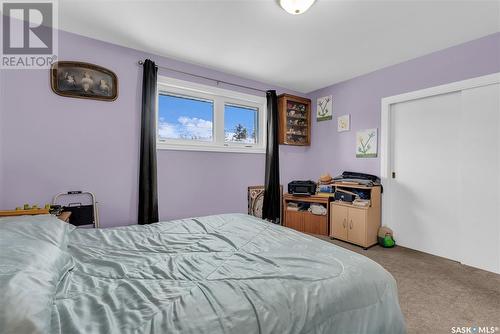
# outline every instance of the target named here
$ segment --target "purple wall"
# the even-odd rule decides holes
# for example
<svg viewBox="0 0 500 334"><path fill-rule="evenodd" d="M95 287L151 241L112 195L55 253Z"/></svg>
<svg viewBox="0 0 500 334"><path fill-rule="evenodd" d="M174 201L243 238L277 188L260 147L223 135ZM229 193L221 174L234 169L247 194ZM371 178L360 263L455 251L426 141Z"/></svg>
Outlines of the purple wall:
<svg viewBox="0 0 500 334"><path fill-rule="evenodd" d="M307 169L308 177L315 178L320 174L326 172L337 174L344 170L349 170L369 173L379 175L380 169L380 162L378 158L369 158L361 159L355 157L355 135L357 130L372 128L380 128L381 108L381 99L385 97L493 73L500 72L500 32L488 36L392 66L346 81L309 93L314 106L318 97L333 95L333 107L334 117L333 121L314 122L312 129L312 140L314 144L307 152L307 160L311 162ZM351 114L351 131L338 133L336 117L345 114Z"/></svg>
<svg viewBox="0 0 500 334"><path fill-rule="evenodd" d="M286 90L196 66L60 31L59 60L76 60L99 64L114 71L119 79L119 97L114 103L61 97L52 93L49 83L49 72L44 70L5 70L0 72L0 80L5 96L0 102L0 176L0 209L14 208L25 203L35 203L42 205L51 201L53 194L73 189L80 189L94 192L99 202L101 223L104 227L136 223L139 131L142 71L136 61L149 57L159 64L202 75L263 89L277 89L279 93ZM181 217L230 212L247 212L246 188L250 185L264 184L264 154L248 154L196 152L158 150L160 217L164 220ZM285 184L289 178L300 177L303 170L302 148L284 147L282 151L282 176ZM198 80L185 76L160 70L161 75L213 85L212 81ZM236 89L247 93L256 92Z"/></svg>

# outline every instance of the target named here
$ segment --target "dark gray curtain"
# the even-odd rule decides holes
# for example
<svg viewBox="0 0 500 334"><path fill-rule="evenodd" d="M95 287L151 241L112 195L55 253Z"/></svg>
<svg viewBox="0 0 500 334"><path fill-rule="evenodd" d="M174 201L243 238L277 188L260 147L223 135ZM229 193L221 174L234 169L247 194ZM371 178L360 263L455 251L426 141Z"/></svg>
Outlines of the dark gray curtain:
<svg viewBox="0 0 500 334"><path fill-rule="evenodd" d="M265 174L265 189L263 205L263 218L279 224L280 212L280 196L281 198L280 189L279 162L278 126L278 108L276 91L272 90L266 92L267 102L267 144L266 151Z"/></svg>
<svg viewBox="0 0 500 334"><path fill-rule="evenodd" d="M157 180L156 138L156 96L157 74L157 67L153 61L148 59L144 61L143 68L142 103L140 155L139 188L138 224L147 224L159 222L158 209Z"/></svg>

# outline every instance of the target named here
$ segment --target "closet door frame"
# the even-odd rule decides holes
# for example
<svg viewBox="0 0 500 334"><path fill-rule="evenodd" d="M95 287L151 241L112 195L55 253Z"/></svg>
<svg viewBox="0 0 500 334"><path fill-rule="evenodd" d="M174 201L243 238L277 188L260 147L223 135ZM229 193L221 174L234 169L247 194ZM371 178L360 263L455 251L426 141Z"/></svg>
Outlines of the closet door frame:
<svg viewBox="0 0 500 334"><path fill-rule="evenodd" d="M465 80L442 85L388 97L381 99L381 116L380 139L380 175L384 190L385 197L384 206L382 213L382 225L394 226L391 215L392 211L392 193L391 188L393 168L392 153L393 155L393 141L391 113L392 106L397 103L401 103L423 98L471 89L500 83L500 72L492 74Z"/></svg>

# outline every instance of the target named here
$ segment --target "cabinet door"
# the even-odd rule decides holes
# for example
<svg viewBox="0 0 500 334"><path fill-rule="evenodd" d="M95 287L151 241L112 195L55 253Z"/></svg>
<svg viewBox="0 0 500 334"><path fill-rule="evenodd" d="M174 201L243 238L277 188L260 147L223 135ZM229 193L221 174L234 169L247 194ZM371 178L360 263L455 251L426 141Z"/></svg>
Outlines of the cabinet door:
<svg viewBox="0 0 500 334"><path fill-rule="evenodd" d="M330 218L331 222L330 228L332 237L341 239L346 240L348 239L348 228L347 230L348 222L348 208L344 206L336 205L331 205L331 214Z"/></svg>
<svg viewBox="0 0 500 334"><path fill-rule="evenodd" d="M353 243L360 245L366 245L366 209L348 208L348 240Z"/></svg>
<svg viewBox="0 0 500 334"><path fill-rule="evenodd" d="M305 213L304 216L304 232L307 233L315 234L320 235L326 235L328 234L327 223L327 216L325 215L326 216L315 215L311 213Z"/></svg>
<svg viewBox="0 0 500 334"><path fill-rule="evenodd" d="M285 216L286 214L285 221L285 226L294 229L298 231L303 231L304 229L304 213L299 211L295 211L287 210L285 208Z"/></svg>

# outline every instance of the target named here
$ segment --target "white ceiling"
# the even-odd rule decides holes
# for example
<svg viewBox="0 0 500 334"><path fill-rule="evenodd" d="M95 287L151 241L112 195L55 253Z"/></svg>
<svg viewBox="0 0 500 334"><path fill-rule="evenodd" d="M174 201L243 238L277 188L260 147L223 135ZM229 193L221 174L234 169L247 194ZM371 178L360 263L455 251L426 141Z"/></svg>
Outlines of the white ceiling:
<svg viewBox="0 0 500 334"><path fill-rule="evenodd" d="M500 1L410 1L404 0L382 1L345 1L319 0L303 15L291 15L282 10L275 0L227 0L223 1L207 0L189 1L71 0L59 0L60 17L59 24L61 29L102 40L193 63L305 93L378 69L500 31Z"/></svg>

